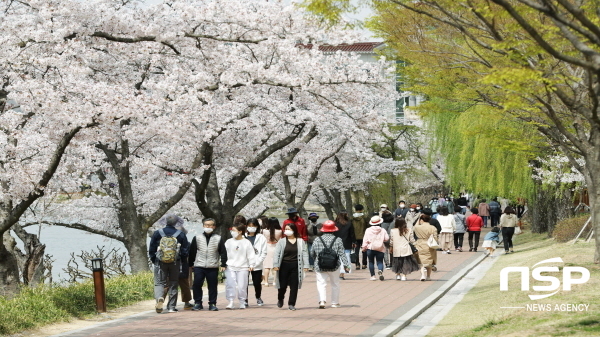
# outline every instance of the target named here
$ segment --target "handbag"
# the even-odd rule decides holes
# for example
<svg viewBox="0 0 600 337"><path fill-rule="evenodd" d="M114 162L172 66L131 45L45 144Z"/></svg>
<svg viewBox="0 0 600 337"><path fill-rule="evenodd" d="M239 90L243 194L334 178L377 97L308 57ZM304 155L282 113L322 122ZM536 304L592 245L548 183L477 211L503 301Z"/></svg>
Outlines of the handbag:
<svg viewBox="0 0 600 337"><path fill-rule="evenodd" d="M418 250L409 240L406 236L404 236L408 242L409 245L413 254L417 253L418 251Z"/></svg>
<svg viewBox="0 0 600 337"><path fill-rule="evenodd" d="M429 238L427 242L428 246L432 249L436 249L440 248L438 243L436 239L435 240L433 233Z"/></svg>
<svg viewBox="0 0 600 337"><path fill-rule="evenodd" d="M356 264L358 262L357 259L357 255L354 250L352 250L350 256L351 263Z"/></svg>
<svg viewBox="0 0 600 337"><path fill-rule="evenodd" d="M514 232L515 235L518 235L522 233L522 231L520 227L518 226L516 226Z"/></svg>

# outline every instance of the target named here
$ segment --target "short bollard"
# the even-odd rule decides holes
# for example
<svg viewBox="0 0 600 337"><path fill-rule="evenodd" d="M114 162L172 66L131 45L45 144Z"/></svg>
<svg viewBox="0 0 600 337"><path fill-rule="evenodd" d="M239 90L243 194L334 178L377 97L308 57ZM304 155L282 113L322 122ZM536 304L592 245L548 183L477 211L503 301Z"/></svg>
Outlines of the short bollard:
<svg viewBox="0 0 600 337"><path fill-rule="evenodd" d="M104 280L103 265L103 259L99 258L91 259L92 266L94 285L94 289L95 297L97 312L102 313L106 313L106 300Z"/></svg>

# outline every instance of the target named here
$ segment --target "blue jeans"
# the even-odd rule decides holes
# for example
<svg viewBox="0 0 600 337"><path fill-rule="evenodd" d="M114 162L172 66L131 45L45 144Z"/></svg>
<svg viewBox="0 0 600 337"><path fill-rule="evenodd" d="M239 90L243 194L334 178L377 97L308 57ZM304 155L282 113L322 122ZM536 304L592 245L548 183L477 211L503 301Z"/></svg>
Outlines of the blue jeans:
<svg viewBox="0 0 600 337"><path fill-rule="evenodd" d="M371 250L367 250L367 256L369 263L369 269L371 276L375 276L374 264L375 260L377 261L378 271L383 271L384 270L383 263L384 256L384 252L377 251Z"/></svg>
<svg viewBox="0 0 600 337"><path fill-rule="evenodd" d="M484 227L487 227L488 223L488 217L490 216L481 216L481 219L482 217Z"/></svg>
<svg viewBox="0 0 600 337"><path fill-rule="evenodd" d="M313 245L312 243L308 243L308 248L309 260L309 264L312 268L314 265L314 258L313 258L311 253L312 251L312 245Z"/></svg>

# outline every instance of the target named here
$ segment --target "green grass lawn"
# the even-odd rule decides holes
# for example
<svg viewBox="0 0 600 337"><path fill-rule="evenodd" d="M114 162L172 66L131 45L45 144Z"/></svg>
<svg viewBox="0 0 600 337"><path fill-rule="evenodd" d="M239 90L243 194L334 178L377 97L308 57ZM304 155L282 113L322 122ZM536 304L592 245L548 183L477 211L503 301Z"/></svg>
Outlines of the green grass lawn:
<svg viewBox="0 0 600 337"><path fill-rule="evenodd" d="M496 257L496 261L483 278L450 312L430 333L429 336L458 336L463 337L478 336L600 336L600 266L593 264L594 243L558 243L544 235L527 233L515 237L515 253ZM561 256L565 266L579 266L587 268L590 272L590 280L586 283L573 285L571 291L562 291L562 282L559 293L547 298L538 300L530 300L528 295L537 293L533 291L520 291L520 276L516 273L509 275L509 291L500 291L500 270L506 267L526 266L532 270L534 264L543 260ZM553 309L557 304L589 304L588 312L544 311L535 311L524 309L501 309L501 307L526 307L530 304L550 305ZM549 282L539 282L530 277L530 287L537 285L549 285ZM562 273L543 274L557 277L562 281ZM580 274L574 274L573 278L579 278ZM500 246L497 252L504 250Z"/></svg>

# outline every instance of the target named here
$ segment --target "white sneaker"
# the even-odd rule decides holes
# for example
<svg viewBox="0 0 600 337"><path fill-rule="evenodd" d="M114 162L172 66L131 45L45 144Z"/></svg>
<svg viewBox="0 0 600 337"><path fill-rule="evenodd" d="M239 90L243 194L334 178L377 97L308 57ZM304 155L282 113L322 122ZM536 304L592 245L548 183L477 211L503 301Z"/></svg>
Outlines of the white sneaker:
<svg viewBox="0 0 600 337"><path fill-rule="evenodd" d="M402 275L404 276L401 276L401 281L406 281L406 276Z"/></svg>
<svg viewBox="0 0 600 337"><path fill-rule="evenodd" d="M396 275L396 280L401 280L401 276L400 275Z"/></svg>
<svg viewBox="0 0 600 337"><path fill-rule="evenodd" d="M320 301L319 304L319 309L325 309L325 306L326 302L324 301Z"/></svg>
<svg viewBox="0 0 600 337"><path fill-rule="evenodd" d="M377 280L375 276L371 276L370 279L372 281L376 281Z"/></svg>
<svg viewBox="0 0 600 337"><path fill-rule="evenodd" d="M339 304L332 304L331 307L334 308L338 308L342 306Z"/></svg>
<svg viewBox="0 0 600 337"><path fill-rule="evenodd" d="M234 306L234 302L232 301L230 301L228 305L226 307L227 310L233 310Z"/></svg>
<svg viewBox="0 0 600 337"><path fill-rule="evenodd" d="M246 304L245 303L241 303L239 307L239 309L246 309Z"/></svg>

